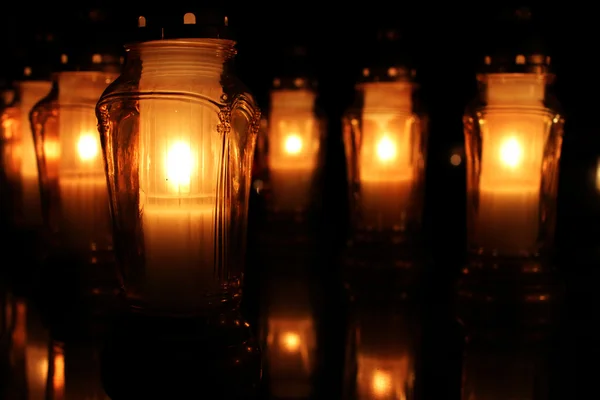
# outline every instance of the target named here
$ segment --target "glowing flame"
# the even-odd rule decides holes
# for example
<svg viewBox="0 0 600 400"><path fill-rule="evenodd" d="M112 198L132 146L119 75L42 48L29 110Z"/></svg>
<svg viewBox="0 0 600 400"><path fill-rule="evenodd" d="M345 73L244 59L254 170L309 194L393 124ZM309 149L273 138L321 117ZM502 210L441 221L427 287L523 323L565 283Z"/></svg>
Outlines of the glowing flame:
<svg viewBox="0 0 600 400"><path fill-rule="evenodd" d="M190 184L193 165L190 146L186 143L182 142L177 142L172 145L167 154L166 169L166 176L169 183L176 186L186 186Z"/></svg>
<svg viewBox="0 0 600 400"><path fill-rule="evenodd" d="M373 375L372 382L372 388L375 395L379 397L383 397L389 395L392 389L392 380L390 374L386 372L380 370L376 370Z"/></svg>
<svg viewBox="0 0 600 400"><path fill-rule="evenodd" d="M297 352L300 346L300 338L298 334L293 332L287 332L282 335L282 337L281 342L284 348L289 352Z"/></svg>
<svg viewBox="0 0 600 400"><path fill-rule="evenodd" d="M285 141L285 149L286 153L291 154L293 155L298 154L301 152L303 146L302 139L299 135L295 134L291 134L289 135L288 135Z"/></svg>
<svg viewBox="0 0 600 400"><path fill-rule="evenodd" d="M385 136L378 141L377 147L377 154L380 161L385 162L393 160L396 156L396 144L389 137Z"/></svg>
<svg viewBox="0 0 600 400"><path fill-rule="evenodd" d="M86 161L93 160L97 156L98 152L98 146L97 139L96 135L89 133L85 133L80 136L78 141L77 146L79 156L82 161Z"/></svg>
<svg viewBox="0 0 600 400"><path fill-rule="evenodd" d="M518 167L522 160L523 156L523 150L521 145L517 139L512 137L504 141L500 148L500 159L503 164L508 167L512 169Z"/></svg>

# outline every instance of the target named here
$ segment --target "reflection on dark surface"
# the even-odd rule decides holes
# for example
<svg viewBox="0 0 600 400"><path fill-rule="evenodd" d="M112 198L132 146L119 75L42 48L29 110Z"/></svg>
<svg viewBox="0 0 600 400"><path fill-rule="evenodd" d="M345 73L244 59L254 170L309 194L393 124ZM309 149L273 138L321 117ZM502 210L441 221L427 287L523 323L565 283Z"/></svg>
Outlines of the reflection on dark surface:
<svg viewBox="0 0 600 400"><path fill-rule="evenodd" d="M458 317L464 322L467 337L463 359L463 400L548 399L551 391L550 372L557 365L552 365L560 356L557 339L562 293L555 268L547 262L531 263L489 262L480 260L465 267L459 283Z"/></svg>
<svg viewBox="0 0 600 400"><path fill-rule="evenodd" d="M42 317L34 303L24 298L14 297L10 292L4 291L3 295L1 348L3 359L7 363L8 369L3 368L0 389L1 398L9 400L80 400L84 399L95 400L108 399L102 387L100 379L99 339L94 332L85 332L78 329L76 334L71 337L59 338L53 335L47 325L42 322Z"/></svg>
<svg viewBox="0 0 600 400"><path fill-rule="evenodd" d="M296 280L288 281L282 279L272 283L267 295L268 303L266 307L263 337L265 354L264 371L265 383L272 398L283 399L293 398L297 399L310 398L312 389L313 376L316 360L316 336L314 319L312 309L309 302L306 282Z"/></svg>
<svg viewBox="0 0 600 400"><path fill-rule="evenodd" d="M358 310L353 326L349 333L349 337L346 372L349 385L349 397L359 400L376 399L402 400L409 399L414 399L415 379L415 364L418 347L413 324L402 311L390 309L366 309Z"/></svg>
<svg viewBox="0 0 600 400"><path fill-rule="evenodd" d="M238 314L219 315L217 320L154 318L132 315L124 315L115 322L106 340L102 357L102 381L107 392L112 400L160 396L166 398L201 398L209 392L212 399L235 399L252 398L260 381L260 351L250 331L250 326L241 319Z"/></svg>

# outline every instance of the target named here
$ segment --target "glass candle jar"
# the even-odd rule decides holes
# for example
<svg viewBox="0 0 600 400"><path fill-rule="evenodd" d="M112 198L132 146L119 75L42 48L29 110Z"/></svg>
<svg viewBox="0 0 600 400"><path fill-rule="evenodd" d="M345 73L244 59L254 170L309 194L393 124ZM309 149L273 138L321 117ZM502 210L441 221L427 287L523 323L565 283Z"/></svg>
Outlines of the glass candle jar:
<svg viewBox="0 0 600 400"><path fill-rule="evenodd" d="M416 87L414 71L397 62L385 63L363 70L363 79L357 86L358 94L356 104L343 116L343 137L346 156L351 216L352 241L392 241L396 243L412 240L420 232L424 191L424 172L426 147L425 120L417 111L412 97Z"/></svg>
<svg viewBox="0 0 600 400"><path fill-rule="evenodd" d="M104 92L96 108L106 164L117 256L125 297L132 308L149 314L193 316L224 309L235 309L241 297L249 191L255 142L260 123L260 113L253 98L230 70L236 52L234 41L222 38L227 24L227 18L205 24L196 20L207 16L189 12L182 15L140 16L138 22L139 34L143 39L126 46L127 60L122 75Z"/></svg>
<svg viewBox="0 0 600 400"><path fill-rule="evenodd" d="M77 265L102 264L112 258L112 241L108 200L108 195L95 113L95 104L105 88L117 77L121 62L118 55L97 53L92 55L88 53L80 56L61 54L61 70L55 74L52 89L31 111L30 120L35 139L40 176L40 185L43 201L44 218L50 230L50 257L61 264Z"/></svg>
<svg viewBox="0 0 600 400"><path fill-rule="evenodd" d="M561 150L564 119L558 110L557 101L549 94L548 85L554 80L548 69L550 58L541 54L529 55L517 55L511 60L489 56L485 58L486 70L477 77L479 85L479 95L465 113L464 124L467 176L467 216L468 247L473 254L513 257L537 255L550 245L554 232L559 162Z"/></svg>
<svg viewBox="0 0 600 400"><path fill-rule="evenodd" d="M296 77L292 78L275 78L270 96L270 110L268 126L268 152L266 153L271 193L270 209L274 212L293 213L306 211L312 199L314 192L314 180L318 165L318 157L322 138L320 122L315 112L315 102L317 94L313 87L315 83L307 77Z"/></svg>
<svg viewBox="0 0 600 400"><path fill-rule="evenodd" d="M14 84L14 87L10 101L3 110L1 115L2 161L3 179L6 185L6 192L2 196L9 196L2 205L4 212L10 214L10 222L12 226L23 232L38 232L43 223L42 217L37 162L33 136L28 119L30 112L36 103L48 93L51 87L50 74L45 66L32 64L24 66L18 79Z"/></svg>

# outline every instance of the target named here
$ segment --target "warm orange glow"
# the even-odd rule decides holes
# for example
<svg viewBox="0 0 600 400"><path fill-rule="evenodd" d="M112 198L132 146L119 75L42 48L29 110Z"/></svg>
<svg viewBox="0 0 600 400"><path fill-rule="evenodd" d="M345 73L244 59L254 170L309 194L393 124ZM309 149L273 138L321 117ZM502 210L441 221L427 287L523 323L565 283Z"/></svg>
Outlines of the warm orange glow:
<svg viewBox="0 0 600 400"><path fill-rule="evenodd" d="M286 153L291 155L295 155L299 154L302 150L303 145L302 140L302 139L299 135L295 134L292 134L288 135L285 141L285 151Z"/></svg>
<svg viewBox="0 0 600 400"><path fill-rule="evenodd" d="M97 135L90 133L83 133L79 138L77 143L77 147L79 158L83 161L88 161L95 160L98 155L99 151L97 142L98 140Z"/></svg>
<svg viewBox="0 0 600 400"><path fill-rule="evenodd" d="M382 163L386 163L395 159L397 151L395 142L386 135L384 134L382 138L378 141L377 148L377 155L379 159Z"/></svg>
<svg viewBox="0 0 600 400"><path fill-rule="evenodd" d="M545 148L553 118L544 106L544 94L546 82L542 76L537 74L491 74L487 77L486 108L477 115L481 138L480 158L477 169L479 173L479 194L476 219L473 228L476 233L475 246L504 254L517 254L535 249L539 238L540 207L540 192Z"/></svg>
<svg viewBox="0 0 600 400"><path fill-rule="evenodd" d="M178 141L171 146L168 152L166 162L166 176L169 183L177 187L185 186L189 186L191 181L191 176L194 166L193 159L190 147L186 142Z"/></svg>
<svg viewBox="0 0 600 400"><path fill-rule="evenodd" d="M600 190L600 160L599 158L598 163L596 169L596 188L599 192Z"/></svg>
<svg viewBox="0 0 600 400"><path fill-rule="evenodd" d="M499 154L501 163L505 166L512 169L517 168L521 164L523 156L523 150L521 145L518 140L514 137L508 137L500 146Z"/></svg>
<svg viewBox="0 0 600 400"><path fill-rule="evenodd" d="M65 386L65 363L64 356L61 351L54 355L54 373L52 378L52 382L55 393L62 392Z"/></svg>
<svg viewBox="0 0 600 400"><path fill-rule="evenodd" d="M375 370L373 374L372 381L372 385L373 393L378 397L383 397L388 396L392 390L392 379L389 373L385 371L379 370Z"/></svg>
<svg viewBox="0 0 600 400"><path fill-rule="evenodd" d="M24 301L19 300L16 304L16 308L15 323L13 330L12 338L13 342L16 347L21 347L25 346L26 342L26 330L27 306Z"/></svg>
<svg viewBox="0 0 600 400"><path fill-rule="evenodd" d="M299 350L301 342L300 337L297 333L293 332L286 332L282 335L281 339L281 343L285 350L289 352L296 352Z"/></svg>
<svg viewBox="0 0 600 400"><path fill-rule="evenodd" d="M60 155L60 147L58 141L49 139L47 138L44 142L44 154L47 161L53 160L51 161L53 161L58 159Z"/></svg>
<svg viewBox="0 0 600 400"><path fill-rule="evenodd" d="M360 177L361 182L387 182L400 180L405 181L411 180L413 175L411 138L414 121L410 97L411 93L410 85L404 82L366 83L363 88L364 94L364 102L362 114L361 150L359 155ZM358 120L352 123L358 124Z"/></svg>
<svg viewBox="0 0 600 400"><path fill-rule="evenodd" d="M450 163L454 166L459 166L462 162L462 157L458 154L453 154L450 158Z"/></svg>

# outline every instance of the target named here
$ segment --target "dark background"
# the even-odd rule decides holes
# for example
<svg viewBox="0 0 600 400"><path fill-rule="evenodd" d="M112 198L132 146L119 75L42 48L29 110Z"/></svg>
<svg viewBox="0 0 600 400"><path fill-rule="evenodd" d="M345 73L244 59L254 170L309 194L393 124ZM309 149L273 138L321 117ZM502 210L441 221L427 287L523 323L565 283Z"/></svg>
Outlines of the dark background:
<svg viewBox="0 0 600 400"><path fill-rule="evenodd" d="M462 117L465 107L476 93L475 73L484 55L499 42L513 38L515 32L498 22L500 16L511 16L519 4L493 2L478 6L457 4L453 2L400 2L364 1L339 3L274 2L270 5L249 3L229 6L230 25L236 33L239 53L236 60L238 74L256 96L262 109L268 112L268 93L273 77L285 71L285 53L292 45L304 45L308 49L311 67L319 82L319 106L328 118L327 156L324 199L327 218L340 243L344 241L346 214L345 170L341 137L341 115L354 102L354 86L363 67L370 65L378 29L391 27L398 28L414 61L420 86L419 95L430 118L426 195L426 227L432 255L436 261L435 274L440 277L451 276L464 253L465 223L465 166L454 167L448 162L453 150L463 146ZM582 7L573 2L539 8L531 7L532 21L545 38L556 76L555 93L563 107L566 123L560 174L557 243L561 270L569 291L569 325L579 339L572 342L572 353L579 354L571 370L580 384L597 369L585 366L597 362L596 318L599 304L594 295L598 280L598 245L600 238L600 196L595 186L596 165L600 154L600 136L598 132L598 96L600 85L597 75L598 22L594 3ZM72 48L87 48L103 42L121 45L144 11L135 5L149 2L54 2L43 5L20 2L3 8L0 14L2 60L0 74L8 79L22 49L27 48L35 37L51 33ZM163 7L173 7L182 2L165 1Z"/></svg>

